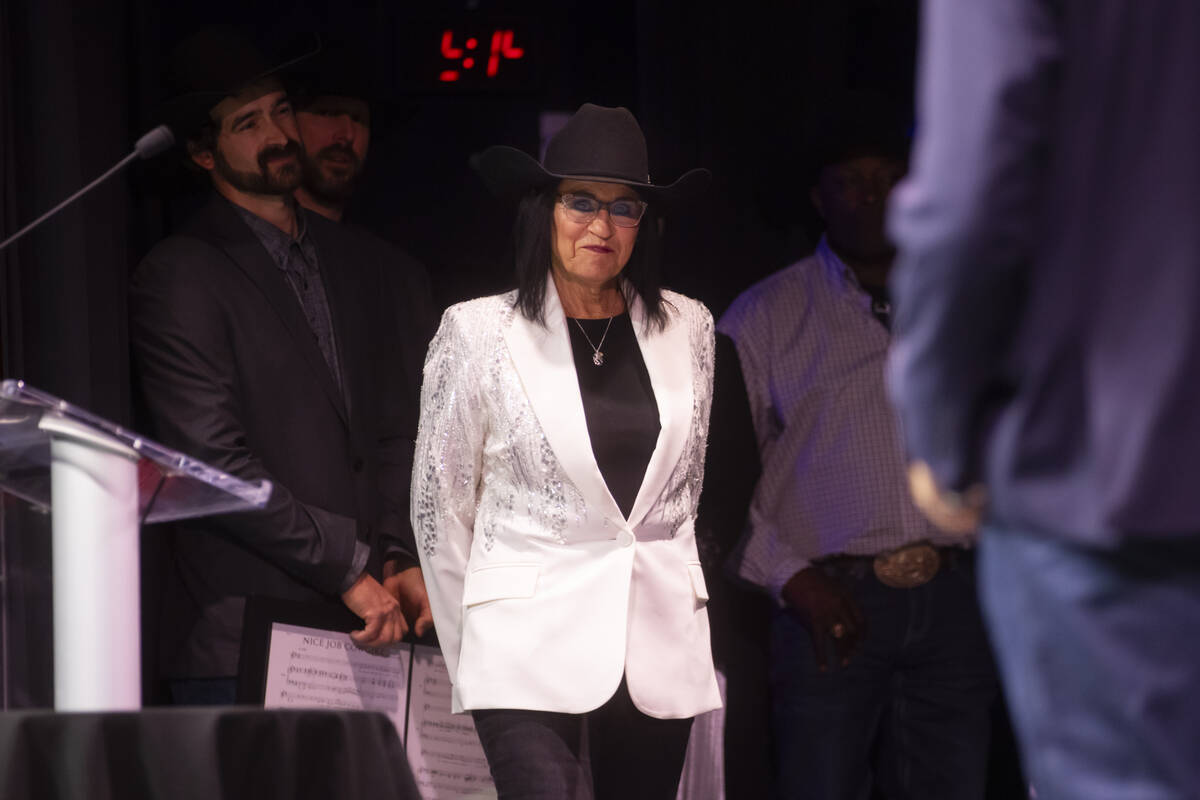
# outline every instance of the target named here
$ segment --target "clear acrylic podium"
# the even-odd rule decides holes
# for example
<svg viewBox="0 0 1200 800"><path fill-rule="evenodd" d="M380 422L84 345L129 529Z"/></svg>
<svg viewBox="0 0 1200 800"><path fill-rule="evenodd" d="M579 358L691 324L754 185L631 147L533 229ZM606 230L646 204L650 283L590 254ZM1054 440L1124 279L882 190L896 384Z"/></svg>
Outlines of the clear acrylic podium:
<svg viewBox="0 0 1200 800"><path fill-rule="evenodd" d="M257 484L242 481L15 380L0 382L0 489L52 513L53 603L55 708L61 711L135 710L141 706L139 575L139 524L263 508L273 489L267 480Z"/></svg>

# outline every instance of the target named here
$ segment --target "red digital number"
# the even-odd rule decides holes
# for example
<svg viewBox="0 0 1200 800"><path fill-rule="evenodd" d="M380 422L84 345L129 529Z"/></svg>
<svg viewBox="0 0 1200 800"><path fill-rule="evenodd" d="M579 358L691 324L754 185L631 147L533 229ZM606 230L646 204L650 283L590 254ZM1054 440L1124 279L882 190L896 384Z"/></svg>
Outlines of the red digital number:
<svg viewBox="0 0 1200 800"><path fill-rule="evenodd" d="M452 30L445 30L442 35L441 50L443 56L448 59L457 59L462 57L464 51L460 48L453 47L453 42L454 34Z"/></svg>
<svg viewBox="0 0 1200 800"><path fill-rule="evenodd" d="M525 50L513 46L514 32L510 30L498 30L493 32L491 48L487 69L487 77L494 77L498 74L500 59L504 58L515 60L523 58Z"/></svg>
<svg viewBox="0 0 1200 800"><path fill-rule="evenodd" d="M514 47L514 30L495 30L492 34L490 51L486 69L487 78L493 78L498 75L501 59L516 60L524 58L524 48ZM461 62L463 69L472 69L475 65L475 59L470 56L464 57L467 51L474 51L478 46L478 40L472 37L467 39L464 47L456 47L454 43L455 35L453 29L447 29L442 32L440 51L444 59ZM444 69L438 78L442 82L456 82L462 77L459 69Z"/></svg>
<svg viewBox="0 0 1200 800"><path fill-rule="evenodd" d="M441 47L441 52L443 57L450 60L455 60L463 57L463 50L453 46L453 42L454 34L452 30L446 30L442 32ZM445 82L453 82L459 80L460 76L458 70L443 70L440 75L440 81Z"/></svg>

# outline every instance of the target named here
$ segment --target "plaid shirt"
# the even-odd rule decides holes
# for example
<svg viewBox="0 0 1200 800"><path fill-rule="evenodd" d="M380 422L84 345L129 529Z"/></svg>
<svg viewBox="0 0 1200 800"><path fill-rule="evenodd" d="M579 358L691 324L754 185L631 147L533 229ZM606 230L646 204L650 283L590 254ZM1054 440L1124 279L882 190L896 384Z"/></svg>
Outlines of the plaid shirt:
<svg viewBox="0 0 1200 800"><path fill-rule="evenodd" d="M872 311L872 299L823 238L814 255L766 278L740 295L720 321L717 328L735 341L746 384L764 469L751 504L750 529L733 557L739 575L779 597L785 582L816 559L835 554L874 555L923 539L939 544L964 544L964 539L940 534L913 505L907 488L906 463L898 422L885 393L884 374L889 332Z"/></svg>

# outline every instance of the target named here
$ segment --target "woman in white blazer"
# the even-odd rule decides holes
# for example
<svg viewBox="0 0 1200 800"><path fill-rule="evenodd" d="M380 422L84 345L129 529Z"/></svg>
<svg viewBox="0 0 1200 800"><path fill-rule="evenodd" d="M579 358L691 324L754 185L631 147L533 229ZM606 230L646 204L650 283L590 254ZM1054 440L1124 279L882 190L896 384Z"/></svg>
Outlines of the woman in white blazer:
<svg viewBox="0 0 1200 800"><path fill-rule="evenodd" d="M473 164L494 191L521 195L513 239L519 289L448 308L426 359L412 490L413 522L441 649L453 684L453 709L472 712L501 798L570 798L602 797L674 799L693 716L721 705L710 650L706 591L694 534L711 400L714 336L711 315L698 301L659 288L655 203L707 179L707 171L693 170L668 187L650 182L644 135L629 110L584 104L549 143L543 164L512 148L493 147L474 157Z"/></svg>

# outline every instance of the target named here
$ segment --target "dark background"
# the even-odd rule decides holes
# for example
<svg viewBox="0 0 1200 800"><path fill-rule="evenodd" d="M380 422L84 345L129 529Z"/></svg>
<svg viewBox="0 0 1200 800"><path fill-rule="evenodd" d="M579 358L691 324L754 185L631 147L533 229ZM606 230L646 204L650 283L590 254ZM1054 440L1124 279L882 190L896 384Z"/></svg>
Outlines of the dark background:
<svg viewBox="0 0 1200 800"><path fill-rule="evenodd" d="M724 2L716 8L680 0L609 0L605 2L431 2L415 3L265 2L110 0L0 0L0 239L44 211L129 151L135 138L154 123L168 50L179 38L202 24L233 21L273 44L307 28L353 37L376 57L385 103L377 107L367 176L349 216L400 243L428 267L441 305L507 287L503 258L511 211L488 196L467 165L467 155L491 144L509 144L536 153L541 112L572 111L585 101L630 107L646 131L655 182L670 181L691 166L708 166L714 173L713 191L701 203L668 217L667 285L704 300L718 315L742 288L808 252L817 234L800 168L818 112L846 88L885 92L903 112L911 107L917 0L796 0L790 3ZM196 204L199 187L170 154L153 164L139 164L0 257L0 375L28 382L121 423L130 420L125 299L127 276L140 257ZM0 519L2 706L14 708L53 704L49 519L5 498ZM490 29L496 21L525 34L526 59L496 86L449 90L436 79L440 27Z"/></svg>

